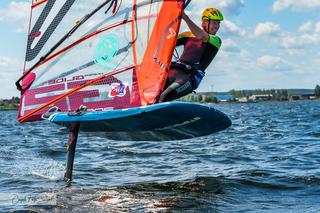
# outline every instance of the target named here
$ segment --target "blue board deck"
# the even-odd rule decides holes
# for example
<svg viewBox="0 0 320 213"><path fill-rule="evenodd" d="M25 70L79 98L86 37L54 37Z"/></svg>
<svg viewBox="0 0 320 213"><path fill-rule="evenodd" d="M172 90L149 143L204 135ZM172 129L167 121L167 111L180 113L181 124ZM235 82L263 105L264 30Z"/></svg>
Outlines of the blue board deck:
<svg viewBox="0 0 320 213"><path fill-rule="evenodd" d="M223 113L209 106L205 105L191 103L177 102L167 102L148 106L115 110L86 112L80 116L71 116L66 113L61 112L51 115L48 120L52 122L69 128L72 122L80 122L80 130L86 132L93 132L113 140L138 141L151 141L180 140L208 135L228 128L231 124L231 120Z"/></svg>

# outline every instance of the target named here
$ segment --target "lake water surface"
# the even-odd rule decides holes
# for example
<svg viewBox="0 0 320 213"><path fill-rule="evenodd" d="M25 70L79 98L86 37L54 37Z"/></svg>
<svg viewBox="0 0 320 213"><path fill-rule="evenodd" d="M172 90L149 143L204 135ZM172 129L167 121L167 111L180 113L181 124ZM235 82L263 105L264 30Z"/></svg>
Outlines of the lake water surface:
<svg viewBox="0 0 320 213"><path fill-rule="evenodd" d="M252 104L222 104L214 106L229 115L233 122L232 126L225 131L205 137L180 141L158 142L145 141L141 142L112 141L99 137L80 133L77 147L74 170L74 179L71 187L66 187L63 180L67 137L67 131L49 122L39 122L18 124L16 120L16 111L0 111L0 211L31 210L39 212L188 212L320 212L320 102L272 102Z"/></svg>

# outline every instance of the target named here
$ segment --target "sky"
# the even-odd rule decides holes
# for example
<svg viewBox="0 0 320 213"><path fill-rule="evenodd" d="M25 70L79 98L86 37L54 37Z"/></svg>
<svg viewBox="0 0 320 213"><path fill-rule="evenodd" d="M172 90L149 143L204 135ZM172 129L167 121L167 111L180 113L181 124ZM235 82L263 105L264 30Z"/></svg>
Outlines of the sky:
<svg viewBox="0 0 320 213"><path fill-rule="evenodd" d="M228 91L232 89L268 89L272 88L279 89L302 88L314 89L316 84L320 84L319 70L320 64L320 0L209 0L193 0L191 4L186 8L186 12L196 23L200 24L202 10L208 7L217 7L223 14L225 19L221 24L220 30L217 34L222 40L222 46L214 60L206 71L207 75L198 89L199 92L208 91ZM15 88L14 82L21 76L24 62L31 0L0 0L0 98L9 98L20 95ZM188 30L184 22L180 31Z"/></svg>

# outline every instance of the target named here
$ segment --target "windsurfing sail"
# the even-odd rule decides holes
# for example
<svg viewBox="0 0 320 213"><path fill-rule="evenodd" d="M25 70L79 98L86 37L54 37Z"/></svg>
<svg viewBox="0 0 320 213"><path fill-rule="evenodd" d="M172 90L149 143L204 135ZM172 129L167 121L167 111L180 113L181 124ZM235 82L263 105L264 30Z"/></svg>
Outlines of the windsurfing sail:
<svg viewBox="0 0 320 213"><path fill-rule="evenodd" d="M57 107L63 112L75 111L82 105L86 106L88 110L95 111L121 109L153 104L157 102L165 83L181 21L181 14L185 4L185 0L98 0L94 1L80 0L33 0L31 7L30 25L29 29L24 71L22 77L16 82L21 91L21 98L18 116L19 122L42 120L41 116L53 106Z"/></svg>

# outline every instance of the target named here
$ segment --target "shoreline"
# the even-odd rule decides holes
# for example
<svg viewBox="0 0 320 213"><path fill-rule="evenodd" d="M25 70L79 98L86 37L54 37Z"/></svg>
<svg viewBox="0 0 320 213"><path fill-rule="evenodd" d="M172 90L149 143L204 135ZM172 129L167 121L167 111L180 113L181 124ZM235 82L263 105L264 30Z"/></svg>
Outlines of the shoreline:
<svg viewBox="0 0 320 213"><path fill-rule="evenodd" d="M189 102L192 103L207 104L211 105L220 104L252 104L263 103L280 102L284 103L287 102L316 102L320 101L320 99L316 99L314 100L306 100L282 101L274 100L266 101L248 102L231 101L223 102L214 103L212 102ZM16 111L18 110L18 106L0 106L0 111ZM184 102L186 101L181 101Z"/></svg>
<svg viewBox="0 0 320 213"><path fill-rule="evenodd" d="M18 107L8 106L0 106L0 111L17 111L18 109Z"/></svg>

